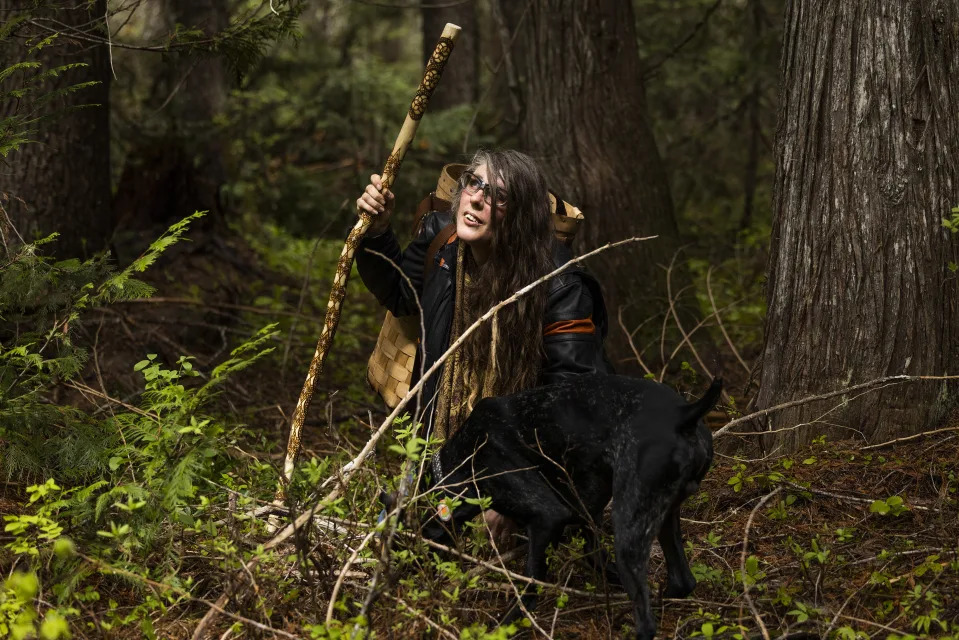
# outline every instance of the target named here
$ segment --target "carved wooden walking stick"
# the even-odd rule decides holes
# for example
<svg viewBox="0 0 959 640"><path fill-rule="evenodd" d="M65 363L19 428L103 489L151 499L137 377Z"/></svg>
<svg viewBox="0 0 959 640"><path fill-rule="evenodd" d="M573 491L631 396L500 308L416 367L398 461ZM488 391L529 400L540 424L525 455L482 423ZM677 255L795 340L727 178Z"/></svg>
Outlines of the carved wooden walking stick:
<svg viewBox="0 0 959 640"><path fill-rule="evenodd" d="M323 328L292 418L284 467L284 477L286 484L290 480L299 452L302 426L313 394L315 381L322 369L340 319L341 307L346 294L347 283L356 250L372 221L372 217L366 212L357 208L359 219L349 234L337 265ZM447 23L426 67L425 73L413 99L407 116L383 170L382 179L384 189L390 188L424 114L431 96L440 78L460 31L460 26ZM281 483L275 497L276 502L282 502L285 498L285 483Z"/></svg>

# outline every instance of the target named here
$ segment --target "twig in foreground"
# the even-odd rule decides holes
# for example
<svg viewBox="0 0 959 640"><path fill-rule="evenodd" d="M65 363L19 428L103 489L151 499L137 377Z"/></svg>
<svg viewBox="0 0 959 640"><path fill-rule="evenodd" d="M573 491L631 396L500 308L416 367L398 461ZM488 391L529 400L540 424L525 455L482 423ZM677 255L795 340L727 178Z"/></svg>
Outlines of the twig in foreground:
<svg viewBox="0 0 959 640"><path fill-rule="evenodd" d="M469 327L464 332L430 368L384 421L355 458L345 465L322 486L324 486L337 477L340 481L327 496L317 501L276 534L263 545L263 551L269 551L282 543L313 518L314 515L339 497L353 476L371 454L376 444L413 397L417 395L427 379L451 356L468 337L501 308L518 300L538 286L557 276L573 265L612 248L656 238L657 236L634 237L604 245L575 258L539 279L522 288L510 297L494 306ZM232 595L229 589L224 591L213 606L209 609L194 631L193 640L199 640L203 630L209 626L219 611L224 609ZM244 569L249 570L259 562L259 555L245 564Z"/></svg>
<svg viewBox="0 0 959 640"><path fill-rule="evenodd" d="M741 576L744 587L743 596L759 627L764 640L770 640L770 635L752 599L749 595L750 584L747 580L746 566L747 549L749 533L755 515L762 506L782 490L782 487L778 487L762 498L752 510L745 526L740 562L740 566Z"/></svg>

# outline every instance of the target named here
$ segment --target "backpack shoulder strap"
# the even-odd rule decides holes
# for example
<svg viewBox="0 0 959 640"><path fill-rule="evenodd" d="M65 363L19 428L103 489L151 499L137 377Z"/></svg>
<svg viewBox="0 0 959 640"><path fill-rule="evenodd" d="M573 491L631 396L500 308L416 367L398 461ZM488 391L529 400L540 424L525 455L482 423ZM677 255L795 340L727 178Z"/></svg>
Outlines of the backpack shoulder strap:
<svg viewBox="0 0 959 640"><path fill-rule="evenodd" d="M414 216L413 237L419 234L425 215L433 211L444 211L450 209L450 202L437 195L434 190L421 200L416 209Z"/></svg>
<svg viewBox="0 0 959 640"><path fill-rule="evenodd" d="M433 270L436 255L440 249L448 243L455 232L456 228L455 221L445 226L434 238L430 244L425 255L424 264L424 272L423 281L425 282Z"/></svg>

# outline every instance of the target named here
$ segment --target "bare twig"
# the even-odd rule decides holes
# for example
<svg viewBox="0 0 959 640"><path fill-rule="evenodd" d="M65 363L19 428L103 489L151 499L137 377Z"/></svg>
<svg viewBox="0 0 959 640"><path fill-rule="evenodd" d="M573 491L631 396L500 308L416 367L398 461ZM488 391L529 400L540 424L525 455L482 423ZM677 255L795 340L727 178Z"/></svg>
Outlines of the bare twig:
<svg viewBox="0 0 959 640"><path fill-rule="evenodd" d="M105 3L104 23L106 35L106 42L108 54L109 64L114 80L118 79L116 73L114 66L112 48L111 35L109 23L109 3Z"/></svg>
<svg viewBox="0 0 959 640"><path fill-rule="evenodd" d="M723 0L716 0L706 11L702 17L693 27L688 34L667 53L655 62L648 65L643 71L643 77L648 78L655 71L667 61L673 57L693 39L696 35L706 24L712 15L718 8L721 4Z"/></svg>
<svg viewBox="0 0 959 640"><path fill-rule="evenodd" d="M935 434L940 433L959 431L959 427L948 427L950 428L945 428L926 431L908 436L899 438L882 443L860 447L860 451L886 447L897 443L909 441Z"/></svg>
<svg viewBox="0 0 959 640"><path fill-rule="evenodd" d="M66 381L62 384L83 393L95 396L122 407L132 412L152 420L156 422L160 422L160 416L150 413L117 399L111 397L105 393L103 393L81 382Z"/></svg>
<svg viewBox="0 0 959 640"><path fill-rule="evenodd" d="M627 337L628 343L637 361L648 375L653 375L653 373L647 365L646 365L634 343L633 338L633 334L627 330L624 323L622 314L623 310L623 306L619 306L617 315L619 326Z"/></svg>
<svg viewBox="0 0 959 640"><path fill-rule="evenodd" d="M807 491L814 494L845 501L856 502L866 504L871 504L875 501L874 499L845 495L808 487L789 481L784 480L783 484L790 486L798 490ZM939 511L921 505L917 505L910 502L909 504L911 508L923 511Z"/></svg>
<svg viewBox="0 0 959 640"><path fill-rule="evenodd" d="M457 640L458 637L407 603L406 601L399 597L390 595L389 597L391 598L401 605L415 616L425 622L443 636L452 640Z"/></svg>
<svg viewBox="0 0 959 640"><path fill-rule="evenodd" d="M335 605L339 591L350 569L361 552L376 534L376 529L369 531L340 570L339 574L332 590L327 609L325 623L329 624L332 622Z"/></svg>
<svg viewBox="0 0 959 640"><path fill-rule="evenodd" d="M487 569L512 580L546 588L556 589L562 592L592 599L605 598L605 594L581 590L564 586L557 583L552 583L534 579L496 565L448 546L428 539L424 539L425 543L431 547L440 550ZM614 599L628 599L627 594L618 594Z"/></svg>
<svg viewBox="0 0 959 640"><path fill-rule="evenodd" d="M713 314L716 319L718 325L732 352L745 370L748 375L751 370L741 356L734 343L730 337L723 323L714 299L713 293L711 287L711 276L713 269L711 265L707 272L706 284L706 288L709 299L714 312Z"/></svg>
<svg viewBox="0 0 959 640"><path fill-rule="evenodd" d="M99 346L99 338L103 323L102 316L96 330L92 352L95 374L102 393L102 397L108 397L104 382L100 365L98 352ZM121 423L116 420L116 416L112 408L112 404L108 403L107 407L119 434L124 447L128 447ZM128 456L127 465L132 479L134 483L137 481L132 461Z"/></svg>
<svg viewBox="0 0 959 640"><path fill-rule="evenodd" d="M281 530L263 545L263 550L268 551L281 544L312 519L314 515L341 495L342 491L371 454L376 444L413 397L419 392L425 382L460 346L465 340L500 309L517 301L535 288L560 274L573 265L612 248L656 238L658 236L634 237L604 245L571 260L562 266L524 287L508 298L494 306L469 327L464 332L430 368L371 436L367 443L356 457L341 468L321 486L327 486L334 478L340 481L323 499L317 501ZM199 640L202 636L202 632L212 621L219 610L226 606L232 596L227 589L199 623L193 634L193 640ZM250 568L260 561L255 557L245 565Z"/></svg>
<svg viewBox="0 0 959 640"><path fill-rule="evenodd" d="M847 394L852 392L883 385L909 382L955 380L959 379L959 376L924 376L894 375L879 378L842 389L790 401L760 410L733 420L713 434L714 438L727 434L731 427L788 408Z"/></svg>
<svg viewBox="0 0 959 640"><path fill-rule="evenodd" d="M760 632L765 640L770 640L770 635L752 599L749 595L750 584L747 580L746 567L747 552L749 532L753 521L756 514L762 506L782 490L782 487L777 487L758 502L752 510L745 526L740 561L741 578L744 586L743 596L747 604L760 628Z"/></svg>
<svg viewBox="0 0 959 640"><path fill-rule="evenodd" d="M687 334L678 315L672 291L671 277L672 273L678 253L678 252L673 255L669 266L666 271L667 294L670 312L683 338L683 342L688 345L696 360L706 375L711 378L715 377L702 360L697 351L690 338L690 334ZM723 389L722 393L727 402L729 398L728 394Z"/></svg>
<svg viewBox="0 0 959 640"><path fill-rule="evenodd" d="M156 590L171 591L188 600L204 604L214 610L233 619L266 632L296 640L299 637L289 633L269 626L251 619L225 610L220 605L201 598L194 597L187 591L172 585L157 582L138 574L103 562L95 558L76 552L77 556L90 564L105 575L114 574L122 575L144 584L151 588L155 595L159 595Z"/></svg>

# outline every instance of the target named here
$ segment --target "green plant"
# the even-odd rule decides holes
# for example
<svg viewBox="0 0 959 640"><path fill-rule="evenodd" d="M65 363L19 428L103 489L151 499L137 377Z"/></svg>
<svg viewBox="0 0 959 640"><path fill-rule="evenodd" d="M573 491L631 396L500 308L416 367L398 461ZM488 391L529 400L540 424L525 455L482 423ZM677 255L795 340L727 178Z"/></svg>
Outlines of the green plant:
<svg viewBox="0 0 959 640"><path fill-rule="evenodd" d="M42 38L27 38L18 60L8 67L0 68L0 102L11 105L0 118L0 156L5 157L22 146L32 142L39 123L63 115L67 110L55 111L43 110L44 106L62 96L82 90L99 83L94 81L78 83L60 82L61 86L49 91L45 84L61 76L69 77L72 71L88 65L81 63L71 63L45 68L42 63L34 59L43 49L57 42L59 34L55 33ZM18 33L32 16L28 10L4 15L5 22L0 25L0 43L8 42L18 37ZM82 105L75 108L92 105Z"/></svg>
<svg viewBox="0 0 959 640"><path fill-rule="evenodd" d="M888 498L876 500L870 504L870 512L882 515L890 514L897 517L907 512L911 511L911 509L900 496L892 496Z"/></svg>
<svg viewBox="0 0 959 640"><path fill-rule="evenodd" d="M798 601L794 601L794 609L787 612L787 615L794 616L797 623L801 623L806 621L819 615L819 610L816 608Z"/></svg>
<svg viewBox="0 0 959 640"><path fill-rule="evenodd" d="M835 530L837 541L841 543L848 542L854 538L856 534L856 529L852 527L840 527Z"/></svg>
<svg viewBox="0 0 959 640"><path fill-rule="evenodd" d="M5 580L0 591L0 637L9 637L13 640L20 640L39 637L44 640L56 640L60 638L69 638L68 616L75 616L80 612L72 608L52 608L47 611L38 626L37 621L38 617L34 602L40 591L40 584L36 573L17 571Z"/></svg>
<svg viewBox="0 0 959 640"><path fill-rule="evenodd" d="M27 487L29 505L38 505L34 514L7 515L3 518L6 523L4 531L13 535L14 541L3 545L14 553L30 555L36 557L40 555L40 547L46 543L58 540L64 529L52 516L66 503L62 500L55 500L62 489L52 479L48 479L44 484Z"/></svg>
<svg viewBox="0 0 959 640"><path fill-rule="evenodd" d="M738 569L735 572L735 577L737 581L748 586L757 588L761 592L765 587L760 583L766 576L766 572L760 569L760 559L755 555L749 555L745 561L745 572Z"/></svg>

